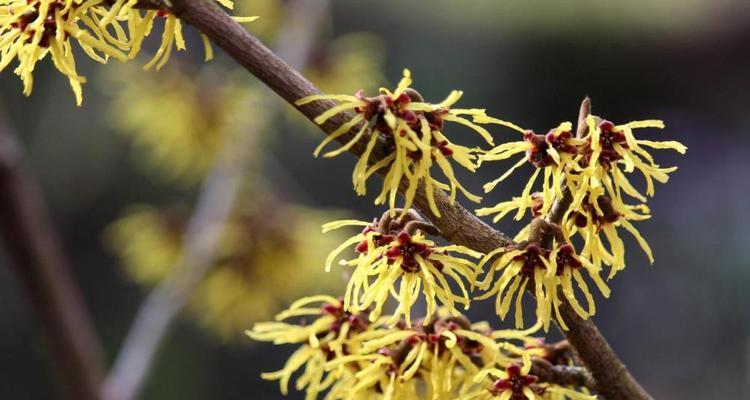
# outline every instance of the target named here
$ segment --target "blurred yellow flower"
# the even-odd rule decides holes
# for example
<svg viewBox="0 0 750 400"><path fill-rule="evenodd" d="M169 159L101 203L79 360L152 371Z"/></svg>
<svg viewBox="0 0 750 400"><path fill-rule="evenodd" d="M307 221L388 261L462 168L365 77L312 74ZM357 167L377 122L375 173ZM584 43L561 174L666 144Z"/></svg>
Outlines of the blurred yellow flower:
<svg viewBox="0 0 750 400"><path fill-rule="evenodd" d="M375 35L364 32L357 32L339 36L317 52L313 54L311 62L305 72L305 76L323 91L327 93L353 93L360 90L364 93L370 93L378 89L378 84L386 81L383 71L385 66L385 46L381 39Z"/></svg>
<svg viewBox="0 0 750 400"><path fill-rule="evenodd" d="M205 66L197 73L190 73L173 65L164 72L142 75L135 67L124 66L106 71L104 89L111 93L110 120L113 125L132 139L137 151L135 155L165 179L185 185L195 184L203 177L223 143L242 129L255 129L260 135L269 128L269 116L260 91L242 83L241 77L229 78L221 70Z"/></svg>
<svg viewBox="0 0 750 400"><path fill-rule="evenodd" d="M276 35L284 16L284 6L285 0L235 0L236 10L239 15L258 15L262 17L249 24L245 27L254 35L265 41L272 39Z"/></svg>
<svg viewBox="0 0 750 400"><path fill-rule="evenodd" d="M248 211L234 213L224 228L214 265L192 298L191 311L203 326L218 333L222 338L231 338L239 334L255 320L268 318L283 305L299 295L323 288L344 287L340 276L318 275L320 266L325 258L325 251L342 237L319 235L319 226L330 214L306 208L265 203ZM164 212L148 207L134 207L107 229L106 236L108 245L117 253L126 271L135 281L147 285L154 285L171 274L180 272L174 269L180 262L182 237L186 222L184 214Z"/></svg>

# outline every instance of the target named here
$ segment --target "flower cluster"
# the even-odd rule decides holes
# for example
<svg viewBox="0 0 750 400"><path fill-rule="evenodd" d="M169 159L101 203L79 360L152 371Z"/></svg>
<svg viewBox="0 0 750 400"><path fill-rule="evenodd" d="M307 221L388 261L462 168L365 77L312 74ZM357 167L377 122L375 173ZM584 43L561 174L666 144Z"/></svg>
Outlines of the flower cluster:
<svg viewBox="0 0 750 400"><path fill-rule="evenodd" d="M350 238L330 253L326 262L326 271L330 270L334 261L346 250L354 246L357 256L348 260L341 260L340 264L354 268L348 284L344 302L346 309L356 313L371 308L370 317L373 321L379 317L387 300L392 296L400 303L387 324L394 326L402 315L407 325L411 326L411 308L418 299L421 291L426 301L427 307L424 323L429 323L440 304L455 315L459 315L458 305L468 308L470 300L467 286L474 284L474 271L477 265L469 259L456 257L456 253L471 258L480 258L481 254L461 246L438 246L424 235L434 231L434 227L425 223L412 211L397 219L392 219L387 211L382 219L371 222L352 220L334 221L323 226L325 232L345 226L364 226L362 232Z"/></svg>
<svg viewBox="0 0 750 400"><path fill-rule="evenodd" d="M572 244L564 241L554 243L553 250L548 250L534 241L525 240L510 248L500 248L487 254L479 264L479 271L492 260L491 266L483 280L477 283L478 287L486 292L476 299L484 299L495 295L495 311L503 320L508 313L515 297L515 326L521 329L524 325L521 303L527 288L533 292L536 300L536 318L543 324L544 330L548 330L550 321L553 315L563 329L567 329L565 322L559 314L559 308L562 303L560 291L567 302L580 317L585 319L595 314L596 310L595 303L580 269L593 281L604 296L609 298L610 290L600 276L600 269L585 258L577 255ZM573 281L583 294L587 304L586 309L581 305L575 295Z"/></svg>
<svg viewBox="0 0 750 400"><path fill-rule="evenodd" d="M530 374L532 366L530 357L524 356L522 364L514 363L507 366L504 370L497 368L486 369L476 376L475 381L489 383L489 388L485 390L478 390L459 399L461 400L492 400L497 399L506 400L593 400L597 397L589 395L585 389L574 389L540 382L537 376Z"/></svg>
<svg viewBox="0 0 750 400"><path fill-rule="evenodd" d="M260 204L244 206L234 212L222 229L216 260L191 300L190 311L200 324L225 339L234 338L254 321L269 318L292 299L322 288L344 289L338 276L318 276L319 266L325 258L325 249L344 239L341 235L319 235L319 225L331 215L301 207L288 206L268 200ZM132 208L108 228L106 235L107 243L119 257L128 275L135 281L145 286L152 286L167 278L173 273L178 273L182 254L182 239L186 230L187 214L178 209L159 210L152 207L141 206Z"/></svg>
<svg viewBox="0 0 750 400"><path fill-rule="evenodd" d="M14 71L21 79L24 85L24 95L30 95L33 85L33 72L37 63L49 54L56 68L68 78L78 105L82 103L82 84L87 80L77 73L72 41L76 42L89 57L100 63L106 63L110 57L123 61L134 58L140 52L143 41L150 34L157 19L165 19L160 48L146 65L146 69L153 67L161 68L167 61L174 46L183 51L185 47L180 20L166 10L141 10L135 8L137 2L133 0L90 0L0 0L0 72L14 60L18 60L18 66ZM207 59L211 58L212 54L208 40L204 37ZM231 0L216 0L223 5L232 9ZM253 21L255 17L237 19L246 22Z"/></svg>
<svg viewBox="0 0 750 400"><path fill-rule="evenodd" d="M603 263L610 266L610 278L625 267L624 247L616 228L623 228L633 235L653 264L652 252L647 243L631 222L650 218L649 209L646 203L647 199L635 188L626 175L638 170L645 179L647 196L654 196L654 181L666 183L669 178L668 174L675 171L677 167L660 167L646 148L674 150L684 155L686 147L677 141L655 141L636 138L633 133L634 128L664 128L663 122L658 120L637 121L619 125L597 117L590 115L586 119L586 132L582 139L584 144L580 151L579 165L584 169L580 174L571 174L573 185L573 201L563 220L564 233L569 237L577 233L585 240L585 246L581 254L591 259L598 268ZM609 245L608 249L601 237L602 231ZM633 199L637 204L629 204L626 195Z"/></svg>
<svg viewBox="0 0 750 400"><path fill-rule="evenodd" d="M534 166L535 170L525 186L520 197L514 197L512 200L500 203L493 207L478 209L477 214L481 216L495 214L495 223L510 212L516 211L515 219L520 220L527 209L533 209L537 200L532 195L532 191L541 171L543 171L541 198L541 207L533 212L540 214L546 214L553 202L554 197L561 198L563 185L568 185L566 172L582 171L576 160L579 147L583 145L584 141L575 138L572 132L572 123L564 122L544 135L537 134L530 130L524 130L514 124L488 117L477 117L478 120L487 123L495 123L510 127L522 134L522 141L504 143L488 151L480 156L479 162L504 160L520 153L524 154L510 169L495 180L486 184L484 188L485 192L490 192L518 168L527 163Z"/></svg>
<svg viewBox="0 0 750 400"><path fill-rule="evenodd" d="M346 143L339 149L325 153L323 157L332 157L347 151L365 137L366 145L352 175L355 191L360 195L366 194L366 180L380 169L386 169L383 187L375 200L376 204L388 203L392 212L396 207L396 198L402 179L407 182L403 210L409 209L413 202L418 186L423 183L430 208L435 215L440 216L434 198L434 189L449 189L451 202L455 200L457 191L461 191L470 200L477 202L482 198L472 194L461 185L455 176L450 159L472 172L476 169L475 161L476 153L481 150L454 144L444 133L446 121L461 124L475 130L490 146L494 143L491 134L478 123L477 117L485 116L484 109L463 109L451 108L464 94L460 91L452 91L446 99L436 104L426 103L418 92L411 88L412 80L410 72L404 69L404 76L393 92L381 87L380 96L366 97L361 91L353 95L315 95L302 98L295 103L299 106L322 100L334 100L340 103L317 117L314 122L322 124L339 114L352 110L357 114L326 137L313 154L317 156L327 144L336 139L347 138ZM447 184L435 179L430 172L433 164L437 165L448 180ZM344 136L356 127L358 132L350 137ZM468 120L465 116L473 116L475 121Z"/></svg>
<svg viewBox="0 0 750 400"><path fill-rule="evenodd" d="M538 378L530 373L532 357L545 358L551 354L541 341L530 336L538 329L538 325L526 331L506 330L493 331L486 322L472 323L463 316L455 316L440 308L432 322L410 327L403 321L391 327L386 322L391 316L372 319L367 309L359 313L347 312L343 300L327 296L314 296L299 300L277 316L277 321L256 324L247 334L253 339L281 344L295 344L300 345L280 371L263 374L264 379L278 380L283 394L288 393L288 386L294 372L302 369L302 373L296 380L296 389L306 391L306 398L311 400L325 394L325 399L415 400L428 398L437 400L482 398L521 399L563 399L555 396L561 393L574 400L587 400L595 398L584 394L584 388L564 387L550 382L538 382ZM486 382L486 377L495 376L497 368L515 371L515 375L503 378L507 381ZM517 380L527 382L536 397L518 397L515 393L528 394L523 388L518 389ZM306 321L295 323L284 321L294 318Z"/></svg>
<svg viewBox="0 0 750 400"><path fill-rule="evenodd" d="M576 135L570 122L564 122L544 135L515 127L524 140L502 144L480 156L480 162L504 160L518 154L524 155L508 172L484 186L488 192L523 164L531 164L535 169L520 196L493 206L477 210L478 215L495 215L495 222L514 211L516 219L521 219L528 209L535 219L516 239L521 242L487 254L480 267L492 261L490 269L478 286L486 291L480 298L496 295L496 311L503 319L508 312L516 293L516 326L523 326L521 300L528 285L537 299L536 313L546 329L553 315L565 330L566 326L557 310L564 299L583 319L595 314L595 304L582 273L582 268L606 298L610 291L600 276L603 267L609 267L608 280L625 267L625 249L617 228L623 228L634 236L652 263L652 250L631 222L650 218L646 199L628 179L628 174L638 170L646 180L646 195L654 196L654 181L665 183L676 167L661 168L645 148L672 149L684 154L686 147L675 141L659 142L635 138L632 131L637 128L664 128L663 122L654 120L639 121L618 125L592 115L583 115ZM558 217L562 222L559 226L545 222L555 203L566 202L571 205ZM529 233L543 226L547 231L556 233L551 247L540 237L530 238ZM583 307L575 297L573 280L583 295L588 307ZM580 253L576 251L572 241L579 235L583 243ZM534 191L539 175L543 172L541 191ZM496 122L490 118L477 115L476 120L488 123ZM638 202L629 205L626 195ZM511 126L503 121L497 121L505 126Z"/></svg>

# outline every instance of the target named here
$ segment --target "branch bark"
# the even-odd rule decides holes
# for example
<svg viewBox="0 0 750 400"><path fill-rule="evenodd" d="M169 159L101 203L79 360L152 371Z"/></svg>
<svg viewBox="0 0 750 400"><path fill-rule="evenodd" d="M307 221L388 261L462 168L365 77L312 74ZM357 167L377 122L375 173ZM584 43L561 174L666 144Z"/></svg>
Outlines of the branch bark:
<svg viewBox="0 0 750 400"><path fill-rule="evenodd" d="M561 365L554 365L543 359L532 359L532 366L530 374L538 377L541 382L548 382L563 386L583 387L594 388L596 384L588 370L581 367Z"/></svg>
<svg viewBox="0 0 750 400"><path fill-rule="evenodd" d="M316 87L278 57L227 15L222 9L211 0L177 0L172 12L205 34L238 62L290 104L303 97L320 93ZM560 309L571 330L564 332L595 379L597 391L612 400L629 399L651 399L648 395L632 377L591 320L582 320L567 306ZM444 235L447 240L483 252L488 252L513 242L508 236L490 227L457 203L451 206L445 193L436 191L435 199L442 218L436 218L430 211L422 188L415 197L415 205ZM301 113L311 120L334 105L331 101L319 101L297 108ZM326 133L330 133L342 124L351 119L350 115L340 114L320 126ZM364 151L365 144L364 140L350 148L357 157ZM358 127L354 127L350 134L341 136L338 141L345 142L349 140ZM377 154L372 157L378 159Z"/></svg>
<svg viewBox="0 0 750 400"><path fill-rule="evenodd" d="M22 284L29 300L41 323L45 339L50 350L55 367L68 398L72 400L101 400L100 388L103 377L103 363L97 337L93 326L72 276L59 238L48 213L40 191L32 176L24 168L21 148L16 142L6 121L0 114L0 227L11 261L10 265Z"/></svg>

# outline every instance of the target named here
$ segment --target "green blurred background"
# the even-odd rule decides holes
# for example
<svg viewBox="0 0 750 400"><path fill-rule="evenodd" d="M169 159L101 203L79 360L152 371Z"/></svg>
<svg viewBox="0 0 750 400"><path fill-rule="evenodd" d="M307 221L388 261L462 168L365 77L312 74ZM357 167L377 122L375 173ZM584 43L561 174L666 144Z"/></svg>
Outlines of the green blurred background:
<svg viewBox="0 0 750 400"><path fill-rule="evenodd" d="M613 298L600 301L595 321L633 373L657 399L750 398L750 210L750 156L750 3L744 0L568 1L335 0L320 41L350 32L371 32L385 42L386 75L393 84L406 66L412 70L416 86L428 99L439 100L452 88L466 91L460 106L487 108L490 114L542 132L576 116L578 105L585 94L592 97L594 113L618 122L655 118L665 119L667 130L653 133L655 140L679 140L690 149L684 158L667 151L656 155L659 164L681 166L667 185L660 186L650 204L654 218L637 226L653 247L657 263L652 267L627 237L629 269L611 282ZM115 256L102 245L102 232L130 203L162 204L193 201L196 189L166 187L133 162L130 142L111 127L111 97L98 70L111 67L81 60L80 69L91 81L84 86L84 107L76 108L66 80L54 71L48 60L38 66L33 96L23 97L19 80L7 69L0 77L0 88L10 121L20 136L71 259L75 275L104 344L107 359L111 362L146 291L126 278ZM143 399L279 399L277 383L261 381L259 372L279 369L292 349L255 344L247 340L223 342L183 317L168 338L144 393ZM261 170L288 200L317 207L351 210L352 215L365 220L381 213L368 198L357 198L349 185L354 158L315 159L310 155L322 136L312 132L310 123L280 122L262 151L273 157ZM58 395L50 361L37 322L0 250L0 399L57 399ZM507 167L490 164L461 181L476 192ZM518 193L525 177L516 173L509 182L485 198L488 205ZM189 52L173 55L175 59L197 60L202 56L197 35L189 35ZM473 305L470 315L499 324L487 301ZM217 63L231 67L233 63L217 50ZM499 227L510 232L521 227L505 220ZM249 75L235 74L230 78L253 82ZM502 132L494 131L497 143L503 140Z"/></svg>

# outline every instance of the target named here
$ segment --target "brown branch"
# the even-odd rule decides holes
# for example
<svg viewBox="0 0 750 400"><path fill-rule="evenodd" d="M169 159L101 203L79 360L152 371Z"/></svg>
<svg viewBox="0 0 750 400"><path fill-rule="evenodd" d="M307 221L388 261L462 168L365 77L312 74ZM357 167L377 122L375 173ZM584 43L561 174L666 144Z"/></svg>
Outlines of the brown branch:
<svg viewBox="0 0 750 400"><path fill-rule="evenodd" d="M320 93L315 86L286 64L259 41L233 20L211 0L178 0L172 12L205 34L238 62L290 104L303 97ZM589 320L581 320L568 306L560 307L564 318L569 321L570 330L564 332L596 380L598 391L611 400L628 399L650 399L649 395L645 392L630 374L593 323ZM488 226L459 204L451 205L446 194L440 191L435 191L435 201L442 217L437 219L431 212L422 187L415 198L415 205L443 234L446 239L456 244L463 245L481 252L488 252L513 242L508 236ZM319 101L297 108L301 113L311 120L335 104L329 101ZM347 114L340 114L320 126L328 134L352 118ZM363 153L365 145L363 140L351 147L351 152L358 156ZM553 216L564 214L564 203L553 207ZM339 138L342 143L349 140L356 127L350 133ZM375 153L372 158L379 159Z"/></svg>
<svg viewBox="0 0 750 400"><path fill-rule="evenodd" d="M587 369L581 367L560 365L554 365L545 359L537 358L532 359L532 366L530 374L538 377L540 381L545 382L552 383L563 386L568 386L594 388L596 387L596 383Z"/></svg>
<svg viewBox="0 0 750 400"><path fill-rule="evenodd" d="M102 360L97 338L91 321L72 276L58 236L54 228L37 184L22 165L22 153L2 115L0 115L0 227L11 261L10 265L23 285L27 297L38 316L58 374L67 396L72 400L101 400L100 391L103 374Z"/></svg>

